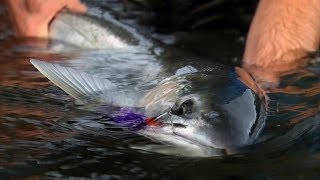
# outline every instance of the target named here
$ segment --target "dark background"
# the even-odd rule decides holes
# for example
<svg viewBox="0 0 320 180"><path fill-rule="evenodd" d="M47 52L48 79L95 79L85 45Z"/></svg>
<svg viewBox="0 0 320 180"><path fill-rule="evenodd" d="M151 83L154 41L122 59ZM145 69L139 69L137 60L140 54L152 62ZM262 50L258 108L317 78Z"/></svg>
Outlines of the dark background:
<svg viewBox="0 0 320 180"><path fill-rule="evenodd" d="M103 11L108 11L119 20L139 30L143 34L154 38L167 44L166 35L173 35L175 39L175 46L201 54L210 57L214 60L229 64L240 65L244 49L246 36L258 2L258 0L102 0L82 0L89 6L99 7Z"/></svg>

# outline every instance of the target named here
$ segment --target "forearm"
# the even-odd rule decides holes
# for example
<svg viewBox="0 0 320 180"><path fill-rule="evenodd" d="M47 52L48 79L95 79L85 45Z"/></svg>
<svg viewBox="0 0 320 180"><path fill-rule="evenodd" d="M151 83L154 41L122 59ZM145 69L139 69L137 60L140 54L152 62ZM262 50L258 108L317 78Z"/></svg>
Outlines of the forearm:
<svg viewBox="0 0 320 180"><path fill-rule="evenodd" d="M277 68L279 71L289 69L291 68L287 66L295 66L299 63L298 59L306 55L308 52L317 50L320 39L320 0L260 0L257 10L249 31L243 61L243 67L248 69L252 66L262 68Z"/></svg>

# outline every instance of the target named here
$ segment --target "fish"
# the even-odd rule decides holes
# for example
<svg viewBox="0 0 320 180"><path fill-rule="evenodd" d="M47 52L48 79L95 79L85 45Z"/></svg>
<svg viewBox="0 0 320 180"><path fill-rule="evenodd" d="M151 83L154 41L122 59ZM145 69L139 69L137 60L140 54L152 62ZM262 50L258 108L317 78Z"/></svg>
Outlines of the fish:
<svg viewBox="0 0 320 180"><path fill-rule="evenodd" d="M58 64L51 63L34 59L29 61L45 76L68 94L77 100L85 104L104 104L119 108L118 110L105 112L120 125L131 125L131 129L142 135L158 141L176 145L188 149L192 149L192 155L201 156L214 156L220 153L233 152L238 148L254 143L264 126L265 118L265 107L257 95L238 80L233 72L222 74L218 71L183 73L165 79L157 85L149 90L145 95L137 99L129 107L126 101L122 101L126 95L123 91L119 90L116 85L109 80L100 78L74 69L69 67L64 67Z"/></svg>
<svg viewBox="0 0 320 180"><path fill-rule="evenodd" d="M55 63L51 63L35 59L29 60L42 74L81 104L95 104L105 108L101 111L107 115L120 126L124 126L138 134L170 146L147 145L131 147L159 153L187 156L217 156L237 153L239 148L256 143L265 124L266 112L264 102L255 92L240 81L234 68L224 65L183 52L184 56L191 57L179 61L180 51L170 46L170 61L161 58L151 59L146 63L154 63L153 68L155 76L144 83L133 86L126 86L126 89L110 79L100 77ZM132 31L108 16L109 23L101 23L102 19L85 15L69 14L62 14L55 19L51 26L53 39L59 39L71 43L84 49L88 49L121 50L120 53L139 52L148 53L153 45L136 31ZM106 30L106 34L101 37L102 41L96 42L95 36ZM116 26L121 26L123 34L112 33L117 30ZM128 66L135 61L130 59L126 61ZM120 67L113 65L111 71ZM99 29L94 31L91 29Z"/></svg>

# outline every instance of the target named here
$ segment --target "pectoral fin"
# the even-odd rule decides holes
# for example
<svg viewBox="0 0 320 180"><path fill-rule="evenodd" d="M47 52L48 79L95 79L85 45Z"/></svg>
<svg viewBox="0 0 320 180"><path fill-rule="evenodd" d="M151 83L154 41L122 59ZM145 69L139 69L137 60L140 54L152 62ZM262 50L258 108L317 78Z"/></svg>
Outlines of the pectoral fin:
<svg viewBox="0 0 320 180"><path fill-rule="evenodd" d="M76 99L84 103L88 103L97 102L119 105L116 100L119 95L116 87L113 83L106 79L98 78L83 72L79 72L72 68L60 66L60 65L37 60L35 59L31 59L30 62L45 76L55 84L71 96Z"/></svg>

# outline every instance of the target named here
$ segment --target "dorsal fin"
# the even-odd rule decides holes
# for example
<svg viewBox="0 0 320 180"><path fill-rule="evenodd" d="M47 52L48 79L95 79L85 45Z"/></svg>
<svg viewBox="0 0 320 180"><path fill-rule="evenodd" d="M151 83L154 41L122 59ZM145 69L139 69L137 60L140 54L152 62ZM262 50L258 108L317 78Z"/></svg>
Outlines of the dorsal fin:
<svg viewBox="0 0 320 180"><path fill-rule="evenodd" d="M58 65L34 59L31 59L30 62L45 76L55 84L71 96L76 99L84 103L90 103L95 102L106 103L116 105L121 105L116 102L119 93L115 85L111 82L109 80L95 77L86 73L76 71L75 69Z"/></svg>

